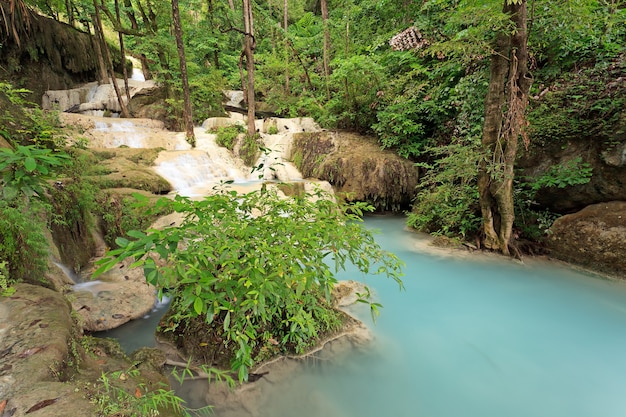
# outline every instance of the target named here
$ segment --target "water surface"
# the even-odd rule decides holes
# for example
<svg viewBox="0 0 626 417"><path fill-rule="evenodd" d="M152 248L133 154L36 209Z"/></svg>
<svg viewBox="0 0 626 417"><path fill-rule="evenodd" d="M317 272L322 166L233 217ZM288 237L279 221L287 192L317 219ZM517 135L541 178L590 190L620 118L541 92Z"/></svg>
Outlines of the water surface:
<svg viewBox="0 0 626 417"><path fill-rule="evenodd" d="M377 240L381 245L400 256L408 264L404 280L406 291L400 292L394 282L368 277L366 281L376 292L385 308L373 329L377 337L370 349L343 358L341 362L307 368L296 378L277 386L260 413L268 417L381 417L529 417L626 416L626 284L590 277L573 270L547 265L523 265L507 260L463 260L420 253L414 250L414 234L404 231L404 218L373 217L366 220L367 226L384 230ZM361 318L371 323L366 311L360 311ZM355 278L354 272L347 272L342 278Z"/></svg>

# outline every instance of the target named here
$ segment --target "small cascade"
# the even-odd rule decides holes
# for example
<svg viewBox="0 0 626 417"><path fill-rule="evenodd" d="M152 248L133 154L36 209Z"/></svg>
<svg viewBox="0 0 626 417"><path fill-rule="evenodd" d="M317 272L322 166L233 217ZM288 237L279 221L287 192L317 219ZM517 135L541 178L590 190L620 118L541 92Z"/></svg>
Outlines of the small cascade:
<svg viewBox="0 0 626 417"><path fill-rule="evenodd" d="M138 124L134 121L122 119L101 118L94 121L95 128L93 131L93 138L90 142L90 147L97 148L117 148L123 146L131 148L157 148L159 147L170 150L184 150L192 147L185 141L184 134L177 134L163 131L161 125L155 125L153 121L143 121L146 125Z"/></svg>
<svg viewBox="0 0 626 417"><path fill-rule="evenodd" d="M74 292L85 291L92 293L96 298L100 292L105 291L109 291L116 288L115 284L105 282L98 280L91 281L79 282L72 286L72 289Z"/></svg>
<svg viewBox="0 0 626 417"><path fill-rule="evenodd" d="M239 90L229 90L224 92L228 99L224 104L225 106L238 107L242 107L242 104L244 100L244 95L243 91Z"/></svg>
<svg viewBox="0 0 626 417"><path fill-rule="evenodd" d="M82 277L78 274L71 268L59 262L54 262L54 263L64 274L70 281L74 283L78 283L83 281Z"/></svg>
<svg viewBox="0 0 626 417"><path fill-rule="evenodd" d="M139 68L133 67L132 72L131 78L132 80L141 81L145 81L145 78L143 73L141 69Z"/></svg>
<svg viewBox="0 0 626 417"><path fill-rule="evenodd" d="M188 196L201 196L207 194L207 188L229 180L242 181L244 177L240 170L226 161L215 157L210 158L206 151L200 150L190 150L186 151L162 151L155 162L155 171L164 178L170 182L178 194Z"/></svg>

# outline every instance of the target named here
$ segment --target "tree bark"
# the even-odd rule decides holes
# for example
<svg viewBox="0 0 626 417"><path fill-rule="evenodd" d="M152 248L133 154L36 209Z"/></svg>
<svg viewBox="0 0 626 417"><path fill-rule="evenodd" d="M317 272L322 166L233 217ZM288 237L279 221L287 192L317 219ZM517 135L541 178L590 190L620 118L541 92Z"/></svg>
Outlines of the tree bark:
<svg viewBox="0 0 626 417"><path fill-rule="evenodd" d="M106 66L104 59L104 55L101 46L100 35L99 29L95 23L94 26L94 35L92 39L92 43L94 50L96 54L98 67L98 82L100 85L109 83ZM96 22L95 12L92 16L92 21ZM87 28L89 31L89 26L87 22Z"/></svg>
<svg viewBox="0 0 626 417"><path fill-rule="evenodd" d="M101 49L104 53L105 63L108 67L109 75L111 79L121 111L121 117L128 118L130 115L127 108L118 85L116 76L114 71L113 64L103 32L97 0L93 0L95 11L95 25L98 29L99 37L101 44Z"/></svg>
<svg viewBox="0 0 626 417"><path fill-rule="evenodd" d="M253 136L256 132L255 123L255 104L254 81L254 55L255 43L253 27L253 18L250 0L243 0L244 30L245 35L244 42L244 53L246 60L247 82L247 89L246 93L247 97L248 115L247 128L249 136Z"/></svg>
<svg viewBox="0 0 626 417"><path fill-rule="evenodd" d="M195 147L196 138L195 137L191 102L190 97L190 90L188 80L185 54L183 40L183 34L180 19L178 0L171 0L174 28L174 32L176 40L180 66L184 105L183 117L185 124L187 141L194 147Z"/></svg>
<svg viewBox="0 0 626 417"><path fill-rule="evenodd" d="M118 32L118 37L122 59L123 65L123 74L127 103L130 103L131 98L130 93L128 81L128 75L126 65L126 56L124 44L123 36L122 32ZM116 18L119 25L121 26L120 11L119 4L119 0L115 0L114 4L115 6Z"/></svg>
<svg viewBox="0 0 626 417"><path fill-rule="evenodd" d="M329 80L330 71L329 68L329 59L330 51L329 53L330 43L330 33L328 25L328 13L327 0L321 0L321 11L323 23L323 63L325 80L327 99L330 99Z"/></svg>
<svg viewBox="0 0 626 417"><path fill-rule="evenodd" d="M528 100L528 94L532 80L527 67L528 54L527 49L527 27L526 0L505 0L503 11L509 16L516 29L512 34L502 32L498 34L491 62L489 89L485 101L485 119L483 127L482 143L485 154L479 165L478 183L484 235L484 246L489 249L498 250L506 255L510 255L509 245L511 240L514 218L513 188L514 166L518 145L518 138L523 132L524 114Z"/></svg>
<svg viewBox="0 0 626 417"><path fill-rule="evenodd" d="M285 95L288 96L290 92L289 64L289 54L287 48L285 48ZM285 43L289 43L288 36L288 0L284 0L283 15L283 26L285 39Z"/></svg>

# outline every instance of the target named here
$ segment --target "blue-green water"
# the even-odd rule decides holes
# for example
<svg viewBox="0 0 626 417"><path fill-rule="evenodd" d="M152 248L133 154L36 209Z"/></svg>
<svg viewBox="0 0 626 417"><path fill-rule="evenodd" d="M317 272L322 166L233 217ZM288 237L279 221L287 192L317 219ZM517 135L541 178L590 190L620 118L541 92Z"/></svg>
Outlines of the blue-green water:
<svg viewBox="0 0 626 417"><path fill-rule="evenodd" d="M455 259L424 254L413 250L415 235L404 230L402 218L374 217L366 220L367 227L385 230L377 239L382 246L398 255L406 262L405 291L400 292L394 282L368 277L367 284L375 290L384 308L376 324L372 326L377 339L369 349L349 355L331 364L305 368L299 376L275 387L261 413L265 417L532 417L605 417L626 416L626 284L591 277L572 270L550 265L530 266L500 259L484 261ZM362 312L362 319L369 322L367 312ZM350 272L341 278L355 278Z"/></svg>
<svg viewBox="0 0 626 417"><path fill-rule="evenodd" d="M626 417L626 283L603 280L560 266L530 261L525 265L500 257L483 258L479 256L462 259L426 254L415 249L418 236L404 230L404 219L399 217L371 217L366 219L366 227L382 230L376 239L384 248L395 253L406 262L405 291L400 291L394 282L377 277L364 278L384 307L376 324L372 324L367 309L356 310L357 315L373 329L376 339L370 346L327 362L323 361L302 368L294 377L272 386L258 412L262 417ZM108 334L120 338L127 351L153 344L153 330L162 312L157 309L150 318L127 325ZM206 382L198 381L180 392L194 408L207 404ZM349 270L340 279L363 279Z"/></svg>

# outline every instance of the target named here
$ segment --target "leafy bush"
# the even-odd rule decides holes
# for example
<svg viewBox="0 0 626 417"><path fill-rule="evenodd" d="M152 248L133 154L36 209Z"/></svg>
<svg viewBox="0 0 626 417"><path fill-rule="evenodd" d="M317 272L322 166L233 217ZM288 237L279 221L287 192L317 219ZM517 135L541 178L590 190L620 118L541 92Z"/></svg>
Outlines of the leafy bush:
<svg viewBox="0 0 626 417"><path fill-rule="evenodd" d="M127 233L131 240L123 238L116 239L120 249L110 251L95 274L100 274L125 258L134 257L133 267L142 266L147 280L161 291L168 290L173 296L168 329L180 337L182 343L193 343L190 339L202 342L195 348L185 345L189 354L210 361L217 351L227 359L242 381L247 379L248 371L257 357L263 357L263 348L300 353L323 333L334 329L341 323L338 314L329 304L331 291L336 281L334 273L344 268L347 261L353 263L361 273L382 274L395 280L401 285L401 262L393 255L383 251L375 242L371 233L361 227L359 215L372 208L361 204L339 207L319 191L315 200L306 197L282 198L273 190L263 190L243 195L225 189L198 202L178 195L173 203L175 211L185 214L185 221L178 227L167 227L162 230L134 231ZM371 304L373 313L378 305ZM156 261L156 256L167 262Z"/></svg>
<svg viewBox="0 0 626 417"><path fill-rule="evenodd" d="M249 166L253 166L257 161L259 157L262 150L261 145L262 141L259 134L256 134L252 136L246 134L243 138L243 142L240 147L238 154L245 164Z"/></svg>
<svg viewBox="0 0 626 417"><path fill-rule="evenodd" d="M453 237L460 235L466 237L477 233L481 220L478 205L478 188L476 182L476 176L479 158L479 153L476 147L458 144L431 149L437 158L433 166L429 166L427 172L421 180L420 187L413 210L408 216L407 222L409 226L421 231Z"/></svg>
<svg viewBox="0 0 626 417"><path fill-rule="evenodd" d="M100 226L104 235L104 239L107 245L112 248L117 248L115 241L118 237L125 236L130 230L145 230L160 216L167 214L172 211L165 205L161 205L159 209L149 210L145 210L146 206L155 204L150 200L141 194L135 193L131 195L116 195L107 190L103 190L98 193L95 199L96 203L93 213L100 217Z"/></svg>
<svg viewBox="0 0 626 417"><path fill-rule="evenodd" d="M216 143L220 146L224 147L232 151L236 142L237 136L245 131L244 127L238 124L237 125L222 127L217 128L214 132L216 135Z"/></svg>
<svg viewBox="0 0 626 417"><path fill-rule="evenodd" d="M21 281L36 282L40 281L47 269L48 251L48 243L45 233L47 229L45 218L45 211L41 202L35 201L29 203L19 198L11 203L0 199L0 251L0 262L5 262L6 277L9 283Z"/></svg>
<svg viewBox="0 0 626 417"><path fill-rule="evenodd" d="M107 416L136 417L157 416L166 409L186 417L205 415L211 415L211 408L207 406L201 409L191 410L184 406L185 401L176 395L174 391L165 389L166 384L161 382L162 388L148 387L145 383L133 384L128 384L127 381L132 381L141 377L140 371L133 369L125 371L118 371L107 373L103 372L98 380L98 384L94 384L96 389L91 395L91 402L96 405L99 415Z"/></svg>
<svg viewBox="0 0 626 417"><path fill-rule="evenodd" d="M15 150L7 148L0 148L0 184L2 187L2 197L7 200L11 200L15 198L20 194L30 197L36 195L43 196L43 187L48 179L52 178L52 167L59 167L65 163L69 158L65 153L54 153L49 149L43 149L37 148L33 145L23 146L18 145Z"/></svg>

